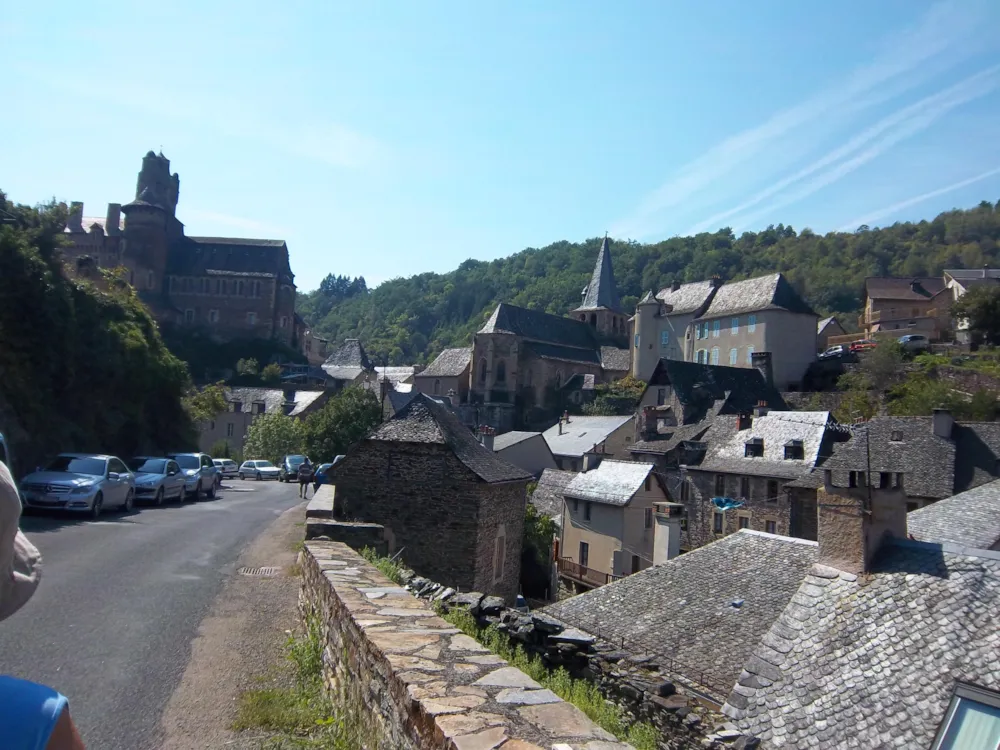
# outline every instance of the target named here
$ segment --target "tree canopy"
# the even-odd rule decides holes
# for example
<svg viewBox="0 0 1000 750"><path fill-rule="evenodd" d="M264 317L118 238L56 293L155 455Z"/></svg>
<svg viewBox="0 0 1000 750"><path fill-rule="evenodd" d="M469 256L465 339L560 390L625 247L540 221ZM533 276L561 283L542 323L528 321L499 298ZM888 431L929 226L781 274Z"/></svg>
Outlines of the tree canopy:
<svg viewBox="0 0 1000 750"><path fill-rule="evenodd" d="M245 459L266 459L277 465L281 463L284 456L299 454L302 449L302 423L296 418L279 413L262 414L254 419L247 431L243 452Z"/></svg>
<svg viewBox="0 0 1000 750"><path fill-rule="evenodd" d="M954 303L952 307L952 313L955 318L966 321L970 330L990 344L1000 344L1000 286L978 286L971 289Z"/></svg>
<svg viewBox="0 0 1000 750"><path fill-rule="evenodd" d="M330 398L322 408L306 417L303 426L303 439L305 452L315 462L332 461L336 455L346 454L347 450L380 421L382 412L379 401L371 391L351 386Z"/></svg>
<svg viewBox="0 0 1000 750"><path fill-rule="evenodd" d="M980 267L1000 263L1000 209L985 201L973 209L944 212L931 221L899 223L883 228L860 227L854 232L832 232L825 235L781 225L737 236L729 229L647 244L620 240L611 245L615 274L624 307L629 310L648 289L656 291L673 281L690 282L717 276L730 281L781 271L821 315L843 314L845 323L860 310L865 277L938 275L945 267ZM487 262L469 259L447 274L428 273L393 279L369 291L362 280L329 275L319 289L300 296L296 307L316 333L336 343L350 337L361 338L370 354L387 355L391 364L426 362L446 347L466 345L499 301L562 315L580 304L580 292L591 275L602 237L579 243L561 241L540 249L528 248L509 257Z"/></svg>

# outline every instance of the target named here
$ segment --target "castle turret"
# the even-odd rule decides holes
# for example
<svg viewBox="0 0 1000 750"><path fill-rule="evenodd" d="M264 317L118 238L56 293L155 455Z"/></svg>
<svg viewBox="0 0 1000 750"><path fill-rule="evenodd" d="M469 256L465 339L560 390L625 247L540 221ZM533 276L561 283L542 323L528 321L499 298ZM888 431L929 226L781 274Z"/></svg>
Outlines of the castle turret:
<svg viewBox="0 0 1000 750"><path fill-rule="evenodd" d="M657 321L660 303L650 290L638 303L635 314L632 319L632 375L637 378L644 379L648 378L657 364L659 354L657 337L658 333Z"/></svg>
<svg viewBox="0 0 1000 750"><path fill-rule="evenodd" d="M150 151L143 157L142 166L138 175L135 199L120 208L125 215L125 244L123 258L125 264L130 270L136 286L139 290L158 291L165 289L167 260L170 243L183 235L182 226L175 216L179 190L179 175L170 173L170 162L164 155Z"/></svg>

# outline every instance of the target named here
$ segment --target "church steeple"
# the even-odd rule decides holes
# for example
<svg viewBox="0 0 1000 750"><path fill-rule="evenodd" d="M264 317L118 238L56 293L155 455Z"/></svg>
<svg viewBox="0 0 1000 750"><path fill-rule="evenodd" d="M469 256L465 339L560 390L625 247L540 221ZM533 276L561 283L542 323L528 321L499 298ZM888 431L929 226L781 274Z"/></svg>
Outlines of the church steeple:
<svg viewBox="0 0 1000 750"><path fill-rule="evenodd" d="M578 310L594 310L603 308L617 312L621 312L621 305L615 282L610 251L610 241L606 234L602 243L591 279L582 292L582 302Z"/></svg>

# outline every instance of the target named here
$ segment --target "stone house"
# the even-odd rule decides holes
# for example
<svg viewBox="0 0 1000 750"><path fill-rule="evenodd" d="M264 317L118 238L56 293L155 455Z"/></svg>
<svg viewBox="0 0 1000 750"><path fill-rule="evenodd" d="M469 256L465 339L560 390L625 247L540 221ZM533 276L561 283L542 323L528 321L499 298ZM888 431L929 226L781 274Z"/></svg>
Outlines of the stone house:
<svg viewBox="0 0 1000 750"><path fill-rule="evenodd" d="M951 326L950 309L953 293L948 289L945 279L941 277L892 278L885 277L870 277L865 280L864 309L858 321L859 327L867 338L874 338L879 333L893 335L898 331L899 336L909 333L921 333L933 340L939 339Z"/></svg>
<svg viewBox="0 0 1000 750"><path fill-rule="evenodd" d="M308 364L313 367L321 365L329 355L329 340L316 334L299 314L295 313L294 317L295 327L295 338L298 342L300 352L306 359Z"/></svg>
<svg viewBox="0 0 1000 750"><path fill-rule="evenodd" d="M253 421L261 415L279 413L302 419L324 406L332 393L325 389L229 387L224 390L228 406L227 410L216 415L214 419L200 425L198 442L199 450L208 454L217 442L224 441L233 455L242 456L247 432ZM244 456L248 459L258 457Z"/></svg>
<svg viewBox="0 0 1000 750"><path fill-rule="evenodd" d="M681 545L686 549L697 548L744 528L785 536L815 540L815 499L786 492L786 484L809 474L831 453L835 439L847 437L837 428L828 412L769 412L761 407L755 413L733 416L717 416L703 437L704 453L676 472L668 472L668 485L686 509L686 523L682 527Z"/></svg>
<svg viewBox="0 0 1000 750"><path fill-rule="evenodd" d="M846 335L846 331L835 316L831 316L820 320L817 324L817 352L823 352L830 346L829 341L831 337L842 336Z"/></svg>
<svg viewBox="0 0 1000 750"><path fill-rule="evenodd" d="M402 552L404 562L419 574L464 591L476 590L503 597L510 604L518 592L528 473L499 459L492 450L486 449L447 407L422 394L416 394L402 409L353 447L332 471L332 482L336 488L335 512L341 517L382 524L390 553Z"/></svg>
<svg viewBox="0 0 1000 750"><path fill-rule="evenodd" d="M377 380L376 370L366 353L364 347L358 339L346 339L343 344L326 359L321 367L327 378L330 386L337 390L349 386L362 386L375 384Z"/></svg>
<svg viewBox="0 0 1000 750"><path fill-rule="evenodd" d="M454 392L458 402L463 403L468 400L472 354L472 347L445 349L422 371L414 375L413 381L414 387L418 392L437 397L448 395Z"/></svg>
<svg viewBox="0 0 1000 750"><path fill-rule="evenodd" d="M774 382L780 390L797 390L816 355L817 316L781 273L724 284L718 279L692 284L676 284L654 296L649 292L638 305L633 320L633 375L647 381L660 358L676 359L707 364L752 367L755 353L771 352Z"/></svg>
<svg viewBox="0 0 1000 750"><path fill-rule="evenodd" d="M299 344L295 337L294 303L296 287L289 263L288 245L282 240L187 236L176 215L179 193L179 176L171 173L169 159L150 150L143 159L134 200L126 205L110 204L104 219L83 218L83 204L73 202L65 233L70 245L64 251L70 261L87 254L105 268L122 266L128 270L129 281L161 324L200 328L219 340L242 338L270 338L296 349Z"/></svg>
<svg viewBox="0 0 1000 750"><path fill-rule="evenodd" d="M577 474L565 486L563 516L557 559L557 568L562 582L578 591L598 586L649 567L653 561L655 527L654 522L654 504L669 502L666 490L650 464L606 459L595 469Z"/></svg>
<svg viewBox="0 0 1000 750"><path fill-rule="evenodd" d="M599 464L602 459L609 458L629 459L628 450L634 439L634 416L571 416L566 414L556 424L542 433L543 437L555 459L556 467L565 470L586 471Z"/></svg>
<svg viewBox="0 0 1000 750"><path fill-rule="evenodd" d="M507 462L522 469L535 477L539 477L545 469L557 469L555 458L541 433L536 432L512 431L493 437L492 442L493 448L498 457Z"/></svg>

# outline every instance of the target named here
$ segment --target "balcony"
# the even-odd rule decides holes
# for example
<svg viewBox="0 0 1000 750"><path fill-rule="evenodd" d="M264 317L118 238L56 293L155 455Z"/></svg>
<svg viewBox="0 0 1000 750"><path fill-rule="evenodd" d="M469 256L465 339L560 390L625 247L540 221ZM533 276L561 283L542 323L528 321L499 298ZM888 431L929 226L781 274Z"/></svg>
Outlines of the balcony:
<svg viewBox="0 0 1000 750"><path fill-rule="evenodd" d="M568 559L559 557L557 560L557 567L559 574L573 580L589 586L596 587L605 585L618 579L619 577L586 567Z"/></svg>

